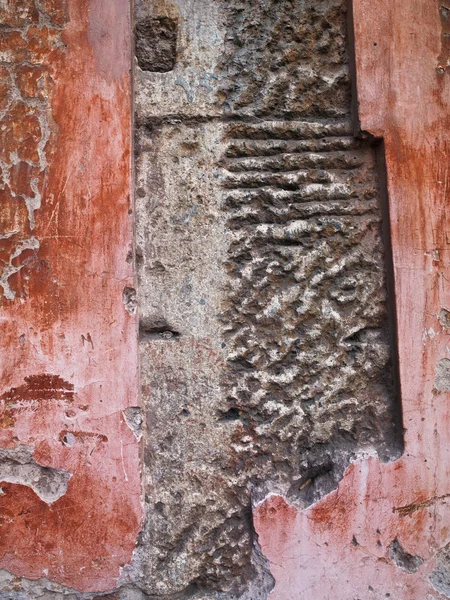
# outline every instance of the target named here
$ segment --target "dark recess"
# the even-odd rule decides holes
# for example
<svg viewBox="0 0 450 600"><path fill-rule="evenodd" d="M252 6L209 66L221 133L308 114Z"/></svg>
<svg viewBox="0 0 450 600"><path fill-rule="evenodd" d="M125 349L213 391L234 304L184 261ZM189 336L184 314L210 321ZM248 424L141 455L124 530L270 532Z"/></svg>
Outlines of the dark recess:
<svg viewBox="0 0 450 600"><path fill-rule="evenodd" d="M144 71L153 72L168 72L174 69L176 61L177 31L177 21L168 17L159 17L155 18L148 18L138 23L135 28L135 51L139 67Z"/></svg>
<svg viewBox="0 0 450 600"><path fill-rule="evenodd" d="M396 439L394 442L403 454L404 448L404 433L399 368L397 325L397 319L395 297L395 287L389 211L389 203L387 183L387 172L384 141L380 139L375 147L377 162L382 213L382 231L385 253L385 265L386 275L387 297L388 326L390 339L393 388L393 416L395 420L395 425Z"/></svg>

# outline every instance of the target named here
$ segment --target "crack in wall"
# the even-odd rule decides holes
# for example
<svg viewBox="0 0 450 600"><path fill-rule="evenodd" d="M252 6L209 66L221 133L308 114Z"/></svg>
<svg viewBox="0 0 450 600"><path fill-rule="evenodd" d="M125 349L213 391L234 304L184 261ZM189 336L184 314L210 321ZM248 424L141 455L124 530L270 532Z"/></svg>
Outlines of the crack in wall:
<svg viewBox="0 0 450 600"><path fill-rule="evenodd" d="M141 322L142 388L145 410L147 520L140 543L144 591L169 596L196 583L198 598L204 592L232 597L257 577L270 578L268 565L255 564L252 550L256 543L248 513L250 495L254 503L275 489L307 505L334 489L350 461L362 447L388 461L401 455L402 443L392 371L382 226L382 203L376 147L353 136L346 10L344 0L224 1L217 4L183 1L136 4L138 19L172 16L178 20L177 59L172 71L162 74L136 69L137 250ZM181 334L177 339L158 339L167 329ZM261 587L262 597L267 597L271 586Z"/></svg>

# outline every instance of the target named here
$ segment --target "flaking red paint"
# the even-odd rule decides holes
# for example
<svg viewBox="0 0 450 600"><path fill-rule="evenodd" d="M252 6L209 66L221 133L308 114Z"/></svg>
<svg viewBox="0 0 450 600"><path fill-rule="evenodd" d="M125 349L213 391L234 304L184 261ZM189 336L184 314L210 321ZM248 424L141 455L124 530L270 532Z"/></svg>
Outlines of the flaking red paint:
<svg viewBox="0 0 450 600"><path fill-rule="evenodd" d="M130 3L120 0L40 0L40 15L33 2L25 2L20 12L11 2L2 9L2 20L21 30L1 39L7 65L0 73L8 100L12 81L18 82L20 100L4 105L2 159L10 168L10 186L3 187L0 241L1 269L0 307L1 363L0 398L0 446L9 449L31 447L35 462L50 469L66 470L71 475L66 493L52 503L43 501L30 486L0 482L0 568L31 579L45 577L81 591L107 591L117 585L121 567L130 562L142 519L138 441L124 419L124 410L138 405L136 315L124 308L123 289L133 287L131 175L131 42Z"/></svg>

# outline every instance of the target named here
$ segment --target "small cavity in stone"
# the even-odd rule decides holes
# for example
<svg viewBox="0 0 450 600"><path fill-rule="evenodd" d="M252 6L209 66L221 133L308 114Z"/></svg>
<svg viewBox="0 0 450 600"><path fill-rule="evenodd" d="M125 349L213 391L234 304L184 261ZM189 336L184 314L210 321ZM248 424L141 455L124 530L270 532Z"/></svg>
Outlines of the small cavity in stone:
<svg viewBox="0 0 450 600"><path fill-rule="evenodd" d="M435 387L438 391L443 392L450 392L450 359L441 359L438 363L436 368L435 381Z"/></svg>
<svg viewBox="0 0 450 600"><path fill-rule="evenodd" d="M124 418L126 423L133 433L138 441L140 441L142 437L142 425L143 421L141 409L138 407L130 407L123 411Z"/></svg>
<svg viewBox="0 0 450 600"><path fill-rule="evenodd" d="M424 561L420 556L410 554L404 550L399 541L396 537L389 546L388 553L389 557L394 564L405 572L414 573L420 568Z"/></svg>
<svg viewBox="0 0 450 600"><path fill-rule="evenodd" d="M130 287L126 287L123 291L123 301L126 311L133 315L136 314L138 302L137 304L137 294L135 289Z"/></svg>
<svg viewBox="0 0 450 600"><path fill-rule="evenodd" d="M177 23L175 20L168 17L158 17L156 18L148 18L138 23L135 32L136 42L135 51L139 67L144 71L155 72L168 72L173 70L176 61Z"/></svg>
<svg viewBox="0 0 450 600"><path fill-rule="evenodd" d="M441 325L444 329L450 329L450 311L444 308L442 308L439 313L438 315L438 319Z"/></svg>

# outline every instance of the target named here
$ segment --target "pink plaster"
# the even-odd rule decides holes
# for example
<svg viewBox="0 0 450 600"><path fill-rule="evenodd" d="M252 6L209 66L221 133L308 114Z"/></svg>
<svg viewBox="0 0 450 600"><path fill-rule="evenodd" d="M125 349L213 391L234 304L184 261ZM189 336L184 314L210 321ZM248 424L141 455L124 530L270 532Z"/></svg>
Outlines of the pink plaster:
<svg viewBox="0 0 450 600"><path fill-rule="evenodd" d="M124 307L123 290L135 284L131 255L133 239L131 188L131 6L129 0L68 0L69 19L62 36L67 48L42 57L42 64L51 73L52 136L46 146L48 165L41 208L35 211L36 226L32 233L41 245L28 262L30 270L22 269L15 283L20 293L0 305L1 366L0 397L0 447L13 449L23 445L33 449L35 460L40 464L72 473L66 494L51 504L42 501L29 486L0 482L0 568L28 578L46 577L81 591L104 592L116 587L122 566L130 562L142 519L139 443L125 421L123 411L138 404L137 318ZM108 32L97 25L103 14ZM57 376L62 383L49 384L49 376ZM44 31L42 45L44 49L48 36ZM96 21L90 28L91 15Z"/></svg>

